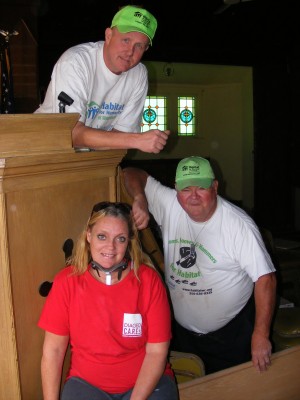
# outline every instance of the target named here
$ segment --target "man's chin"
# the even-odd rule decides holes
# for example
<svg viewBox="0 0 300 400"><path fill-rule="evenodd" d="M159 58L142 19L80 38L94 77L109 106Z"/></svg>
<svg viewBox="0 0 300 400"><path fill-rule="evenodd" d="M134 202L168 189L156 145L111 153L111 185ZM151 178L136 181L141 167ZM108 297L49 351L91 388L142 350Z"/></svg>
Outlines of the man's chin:
<svg viewBox="0 0 300 400"><path fill-rule="evenodd" d="M119 63L119 65L120 73L125 72L132 68L136 66L138 64L133 64L124 60L121 60L123 61Z"/></svg>

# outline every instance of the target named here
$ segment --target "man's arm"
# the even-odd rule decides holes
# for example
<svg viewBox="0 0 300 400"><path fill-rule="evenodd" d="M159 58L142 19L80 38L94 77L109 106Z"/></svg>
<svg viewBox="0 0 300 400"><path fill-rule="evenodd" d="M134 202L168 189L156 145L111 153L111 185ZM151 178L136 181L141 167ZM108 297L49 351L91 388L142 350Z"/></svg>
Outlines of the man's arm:
<svg viewBox="0 0 300 400"><path fill-rule="evenodd" d="M72 132L73 147L88 147L96 150L115 149L136 149L145 152L158 154L165 146L170 132L169 130L163 131L155 129L142 133L121 132L116 130L108 131L87 127L81 122L77 122Z"/></svg>
<svg viewBox="0 0 300 400"><path fill-rule="evenodd" d="M148 204L147 199L145 193L145 188L146 184L149 174L145 171L141 169L131 167L123 168L124 185L128 193L133 199L132 208L134 220L138 229L140 230L146 228L149 222L150 216L149 217Z"/></svg>
<svg viewBox="0 0 300 400"><path fill-rule="evenodd" d="M270 329L275 307L276 299L276 278L275 273L270 273L260 277L255 283L254 293L256 314L255 319L255 324L252 339L252 360L253 364L258 371L265 371L271 363L271 358L272 346L269 338L270 334Z"/></svg>

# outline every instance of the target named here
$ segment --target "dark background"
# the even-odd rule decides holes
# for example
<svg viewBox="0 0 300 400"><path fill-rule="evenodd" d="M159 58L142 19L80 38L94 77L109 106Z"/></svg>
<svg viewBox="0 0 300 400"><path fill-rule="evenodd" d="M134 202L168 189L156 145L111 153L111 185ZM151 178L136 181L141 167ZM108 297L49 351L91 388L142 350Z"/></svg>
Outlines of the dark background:
<svg viewBox="0 0 300 400"><path fill-rule="evenodd" d="M243 1L228 7L222 11L223 0L200 0L196 2L183 2L178 4L167 0L155 0L138 3L133 1L69 0L0 0L0 29L12 29L17 17L23 17L38 43L38 59L39 85L41 92L47 87L54 63L65 49L80 42L103 40L105 28L110 25L113 16L120 6L128 4L141 4L158 18L158 29L152 46L144 56L144 60L212 64L253 66L254 115L254 126L255 204L253 215L259 225L270 229L274 235L294 238L299 237L298 224L300 209L299 199L300 181L300 125L299 121L300 105L300 43L299 0L253 0ZM12 12L12 3L16 6Z"/></svg>
<svg viewBox="0 0 300 400"><path fill-rule="evenodd" d="M168 0L154 1L145 0L142 4L158 18L158 26L153 47L145 54L144 59L163 61L244 65L261 65L271 62L284 62L286 67L299 50L299 22L298 1L280 0L247 0L230 6L222 11L223 0L200 0L196 2L188 2L177 5ZM47 76L51 71L52 64L66 48L78 43L88 41L96 41L104 38L104 30L111 22L113 16L120 6L138 3L121 0L106 2L98 0L41 0L38 9L38 43L42 53L41 62L41 78L45 79L45 72L49 63Z"/></svg>

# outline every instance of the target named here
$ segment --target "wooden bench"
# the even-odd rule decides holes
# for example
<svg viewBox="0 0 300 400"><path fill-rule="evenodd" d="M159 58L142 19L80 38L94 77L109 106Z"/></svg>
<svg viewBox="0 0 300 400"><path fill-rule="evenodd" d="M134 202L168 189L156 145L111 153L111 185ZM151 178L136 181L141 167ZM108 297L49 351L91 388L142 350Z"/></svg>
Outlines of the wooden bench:
<svg viewBox="0 0 300 400"><path fill-rule="evenodd" d="M266 372L260 373L253 367L252 362L248 362L237 366L184 383L178 384L180 400L197 400L199 399L212 400L300 400L300 346L296 346L273 354L272 359L272 364Z"/></svg>

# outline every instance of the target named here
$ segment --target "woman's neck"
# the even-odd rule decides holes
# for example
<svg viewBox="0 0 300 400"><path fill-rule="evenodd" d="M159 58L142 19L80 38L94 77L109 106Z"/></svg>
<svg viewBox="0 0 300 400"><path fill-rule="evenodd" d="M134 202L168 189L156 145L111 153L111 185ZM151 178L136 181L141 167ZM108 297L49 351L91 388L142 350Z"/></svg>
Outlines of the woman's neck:
<svg viewBox="0 0 300 400"><path fill-rule="evenodd" d="M129 266L124 270L119 270L121 269L111 272L107 272L100 270L96 268L90 268L90 272L93 277L98 281L104 284L109 285L113 285L118 283L124 279L128 274L130 270Z"/></svg>

